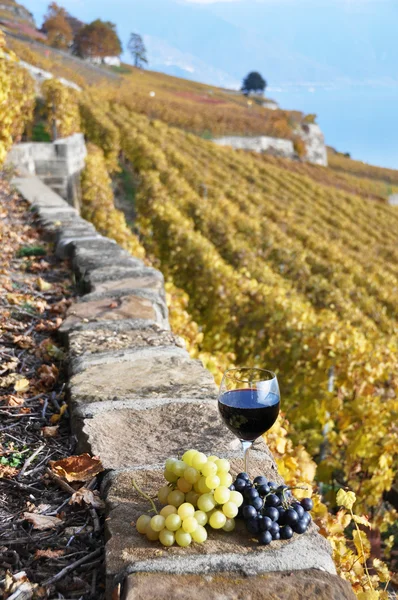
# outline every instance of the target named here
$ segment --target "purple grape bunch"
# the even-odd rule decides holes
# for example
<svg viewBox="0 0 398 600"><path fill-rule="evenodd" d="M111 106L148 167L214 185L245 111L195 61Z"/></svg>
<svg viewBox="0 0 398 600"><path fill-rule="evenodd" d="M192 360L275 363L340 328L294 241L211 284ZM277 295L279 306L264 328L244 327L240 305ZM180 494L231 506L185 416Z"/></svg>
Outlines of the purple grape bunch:
<svg viewBox="0 0 398 600"><path fill-rule="evenodd" d="M237 517L244 520L249 533L257 537L260 544L267 545L274 540L282 539L286 540L291 539L294 533L301 534L306 532L312 520L310 513L313 507L313 501L309 498L305 498L299 501L294 498L289 487L285 485L279 485L269 480L264 476L256 476L252 482L246 473L239 473L229 489L241 492L245 500L239 509Z"/></svg>

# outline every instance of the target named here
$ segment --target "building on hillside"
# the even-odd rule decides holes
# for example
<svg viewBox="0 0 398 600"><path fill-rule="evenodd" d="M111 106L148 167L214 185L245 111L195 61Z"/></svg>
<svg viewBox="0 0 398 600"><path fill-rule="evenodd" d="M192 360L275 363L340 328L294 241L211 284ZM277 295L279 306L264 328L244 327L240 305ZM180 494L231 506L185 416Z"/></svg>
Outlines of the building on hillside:
<svg viewBox="0 0 398 600"><path fill-rule="evenodd" d="M121 66L121 62L120 57L116 56L96 57L95 56L87 59L88 61L98 65L104 64L108 66L114 66L119 67Z"/></svg>
<svg viewBox="0 0 398 600"><path fill-rule="evenodd" d="M389 196L388 201L390 205L394 206L398 206L398 194L393 194Z"/></svg>
<svg viewBox="0 0 398 600"><path fill-rule="evenodd" d="M262 104L263 107L270 110L278 110L279 108L278 103L272 100L265 100Z"/></svg>

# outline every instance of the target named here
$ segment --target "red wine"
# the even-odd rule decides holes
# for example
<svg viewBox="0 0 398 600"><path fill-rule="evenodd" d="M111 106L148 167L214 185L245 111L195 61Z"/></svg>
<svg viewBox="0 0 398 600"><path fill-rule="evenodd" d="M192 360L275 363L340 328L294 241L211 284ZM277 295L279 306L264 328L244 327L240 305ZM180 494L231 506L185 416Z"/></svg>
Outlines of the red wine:
<svg viewBox="0 0 398 600"><path fill-rule="evenodd" d="M227 391L219 397L218 405L221 416L227 426L239 439L247 441L253 441L271 428L278 416L280 407L280 398L279 394L269 392L264 399L262 394L255 389L238 389L240 390Z"/></svg>

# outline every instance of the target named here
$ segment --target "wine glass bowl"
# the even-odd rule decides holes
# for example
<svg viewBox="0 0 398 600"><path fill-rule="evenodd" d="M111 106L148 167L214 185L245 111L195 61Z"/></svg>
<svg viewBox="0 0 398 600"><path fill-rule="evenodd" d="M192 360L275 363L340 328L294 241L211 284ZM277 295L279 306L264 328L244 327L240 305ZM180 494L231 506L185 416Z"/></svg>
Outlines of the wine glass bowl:
<svg viewBox="0 0 398 600"><path fill-rule="evenodd" d="M226 425L241 441L245 456L245 468L248 472L248 450L256 439L268 431L273 425L278 417L280 406L280 394L278 381L274 372L263 369L245 367L226 370L221 383L218 399L218 406L221 417Z"/></svg>

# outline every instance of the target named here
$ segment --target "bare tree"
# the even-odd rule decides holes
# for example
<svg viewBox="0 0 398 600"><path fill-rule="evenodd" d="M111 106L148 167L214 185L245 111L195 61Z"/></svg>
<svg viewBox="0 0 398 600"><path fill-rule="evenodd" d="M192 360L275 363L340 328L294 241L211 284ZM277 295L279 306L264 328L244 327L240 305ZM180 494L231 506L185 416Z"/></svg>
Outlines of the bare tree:
<svg viewBox="0 0 398 600"><path fill-rule="evenodd" d="M142 36L136 33L131 33L130 39L128 45L128 49L132 55L134 62L134 66L138 68L143 68L145 64L148 64L147 56L147 52Z"/></svg>

